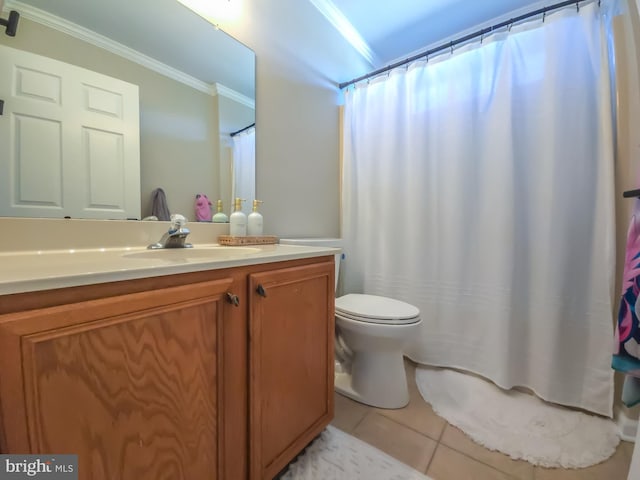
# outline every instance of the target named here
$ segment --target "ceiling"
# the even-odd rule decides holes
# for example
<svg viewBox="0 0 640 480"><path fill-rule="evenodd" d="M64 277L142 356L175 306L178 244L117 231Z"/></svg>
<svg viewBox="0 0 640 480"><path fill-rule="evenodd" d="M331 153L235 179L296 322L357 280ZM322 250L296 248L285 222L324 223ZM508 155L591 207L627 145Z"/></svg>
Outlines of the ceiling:
<svg viewBox="0 0 640 480"><path fill-rule="evenodd" d="M497 18L506 19L557 2L536 0L379 0L333 0L333 3L360 34L374 54L373 67L378 68L404 57L445 40L449 40L461 33L493 24ZM323 3L330 3L332 0L312 1L320 10Z"/></svg>
<svg viewBox="0 0 640 480"><path fill-rule="evenodd" d="M259 40L273 44L270 48L280 48L284 55L295 56L334 84L347 81L460 35L556 2L556 0L270 0L227 0L243 2L243 22L249 25L269 25L265 32L270 38ZM107 36L209 83L213 80L249 97L254 97L253 71L255 62L252 52L174 0L20 0L25 3L44 9ZM360 56L343 32L346 23L363 39L365 55ZM248 52L243 68L238 67L237 59ZM19 0L5 0L5 10L13 4L19 4Z"/></svg>

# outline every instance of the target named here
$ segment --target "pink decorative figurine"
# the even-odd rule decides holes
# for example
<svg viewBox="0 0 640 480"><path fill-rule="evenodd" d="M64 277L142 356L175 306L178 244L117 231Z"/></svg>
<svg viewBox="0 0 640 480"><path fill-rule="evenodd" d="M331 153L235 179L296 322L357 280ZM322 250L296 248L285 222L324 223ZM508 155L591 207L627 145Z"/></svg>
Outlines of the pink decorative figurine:
<svg viewBox="0 0 640 480"><path fill-rule="evenodd" d="M211 222L212 218L212 213L211 208L212 204L208 198L205 194L197 194L195 204L195 212L197 221L204 222Z"/></svg>

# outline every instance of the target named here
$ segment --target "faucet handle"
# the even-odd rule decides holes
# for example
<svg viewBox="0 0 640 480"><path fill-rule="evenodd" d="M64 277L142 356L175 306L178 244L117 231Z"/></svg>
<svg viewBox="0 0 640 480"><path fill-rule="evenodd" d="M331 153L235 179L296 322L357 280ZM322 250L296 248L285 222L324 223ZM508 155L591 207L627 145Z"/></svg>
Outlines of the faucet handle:
<svg viewBox="0 0 640 480"><path fill-rule="evenodd" d="M179 214L173 214L170 216L171 224L170 230L174 231L179 229L186 225L187 221L187 220L183 215Z"/></svg>

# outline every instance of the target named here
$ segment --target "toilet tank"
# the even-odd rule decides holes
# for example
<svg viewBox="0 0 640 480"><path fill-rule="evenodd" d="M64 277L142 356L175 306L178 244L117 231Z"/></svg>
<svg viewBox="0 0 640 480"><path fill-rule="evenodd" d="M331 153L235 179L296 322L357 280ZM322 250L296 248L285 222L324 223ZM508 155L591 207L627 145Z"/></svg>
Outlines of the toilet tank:
<svg viewBox="0 0 640 480"><path fill-rule="evenodd" d="M325 247L338 248L342 248L342 239L338 238L281 238L279 241L280 244L293 245ZM335 287L337 292L340 263L342 257L342 253L335 254Z"/></svg>

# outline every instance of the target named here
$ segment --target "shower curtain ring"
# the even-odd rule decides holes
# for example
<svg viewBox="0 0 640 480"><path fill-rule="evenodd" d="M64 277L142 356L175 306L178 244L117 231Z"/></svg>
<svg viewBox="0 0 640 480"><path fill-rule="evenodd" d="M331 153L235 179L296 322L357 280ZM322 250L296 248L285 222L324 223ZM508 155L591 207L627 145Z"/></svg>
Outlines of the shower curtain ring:
<svg viewBox="0 0 640 480"><path fill-rule="evenodd" d="M576 1L577 14L578 13L579 13L580 8L579 3L579 1Z"/></svg>
<svg viewBox="0 0 640 480"><path fill-rule="evenodd" d="M546 10L543 11L542 21L543 23L545 22L546 14Z"/></svg>
<svg viewBox="0 0 640 480"><path fill-rule="evenodd" d="M450 43L450 53L453 54L453 49L454 45L452 40Z"/></svg>
<svg viewBox="0 0 640 480"><path fill-rule="evenodd" d="M513 19L511 19L509 24L508 25L507 30L508 28L508 32L511 32L511 30L513 26Z"/></svg>

